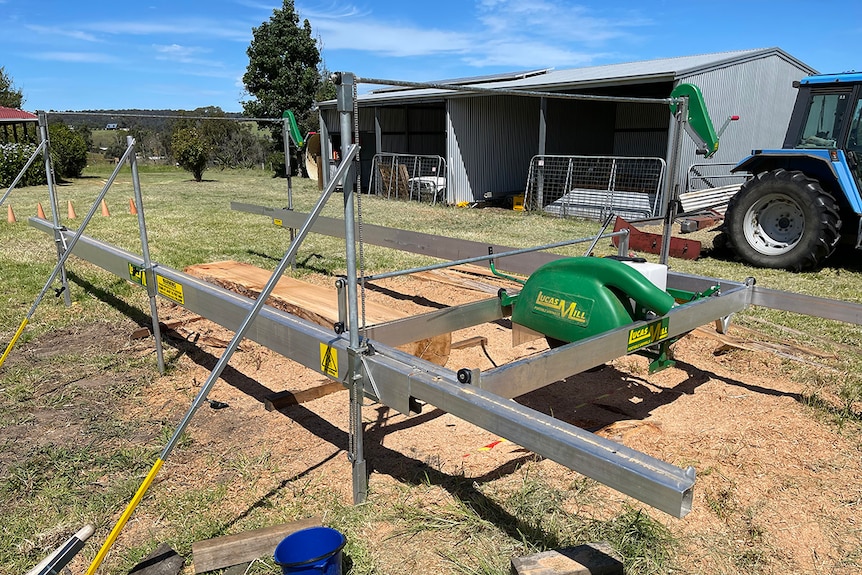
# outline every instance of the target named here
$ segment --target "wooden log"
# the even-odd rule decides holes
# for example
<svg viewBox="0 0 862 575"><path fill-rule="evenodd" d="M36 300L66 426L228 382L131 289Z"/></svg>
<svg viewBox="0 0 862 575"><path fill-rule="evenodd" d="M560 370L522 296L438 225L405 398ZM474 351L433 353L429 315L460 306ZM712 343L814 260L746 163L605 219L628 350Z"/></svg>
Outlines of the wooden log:
<svg viewBox="0 0 862 575"><path fill-rule="evenodd" d="M266 555L272 555L277 545L288 535L302 529L321 525L321 517L314 517L249 531L238 534L225 536L198 542L192 544L193 559L195 574L203 573L232 566L257 559Z"/></svg>
<svg viewBox="0 0 862 575"><path fill-rule="evenodd" d="M266 304L327 328L332 328L338 320L337 290L310 284L288 277L281 277ZM271 272L248 264L234 261L223 261L189 266L185 272L250 298L256 299L271 276ZM450 351L451 334L445 334L399 346L401 350L442 366L447 362ZM379 303L366 301L365 314L368 325L373 325L407 317L408 314Z"/></svg>

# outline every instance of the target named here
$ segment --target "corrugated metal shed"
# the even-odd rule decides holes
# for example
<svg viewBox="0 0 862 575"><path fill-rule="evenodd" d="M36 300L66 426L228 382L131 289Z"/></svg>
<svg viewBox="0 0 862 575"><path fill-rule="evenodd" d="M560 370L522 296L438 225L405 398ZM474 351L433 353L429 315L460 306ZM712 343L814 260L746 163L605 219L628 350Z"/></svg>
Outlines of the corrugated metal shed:
<svg viewBox="0 0 862 575"><path fill-rule="evenodd" d="M523 193L530 157L539 154L650 156L669 157L673 120L665 105L583 101L445 90L438 88L396 88L376 91L358 96L362 129L363 159L379 152L441 155L448 164L447 201L453 203ZM736 162L755 148L781 145L795 96L791 83L816 71L778 48L764 48L562 70L541 70L450 81L458 85L532 92L559 92L666 99L677 83L690 82L700 86L716 129L733 113L742 118L727 130L713 162ZM689 165L703 160L694 154L694 145L685 137L677 177L683 186ZM333 118L334 101L320 104L325 118ZM369 118L376 118L373 137L368 131ZM331 133L338 127L327 122Z"/></svg>

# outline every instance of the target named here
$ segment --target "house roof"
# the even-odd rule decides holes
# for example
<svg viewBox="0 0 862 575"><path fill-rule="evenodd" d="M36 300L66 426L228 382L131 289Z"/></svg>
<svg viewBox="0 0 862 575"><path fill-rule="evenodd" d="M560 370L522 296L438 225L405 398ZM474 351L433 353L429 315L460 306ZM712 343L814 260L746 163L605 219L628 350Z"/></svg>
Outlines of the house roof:
<svg viewBox="0 0 862 575"><path fill-rule="evenodd" d="M12 108L4 107L0 106L0 122L9 123L34 122L38 122L38 117L35 115L25 111Z"/></svg>
<svg viewBox="0 0 862 575"><path fill-rule="evenodd" d="M493 88L532 91L550 91L616 85L624 83L638 83L662 81L672 81L679 78L771 56L777 56L797 66L807 74L813 74L817 71L776 47L696 55L560 70L538 70L520 77L507 77L503 74L500 80L485 81L480 84L482 89ZM397 90L379 90L358 96L360 104L441 100L456 93L450 90L435 88L414 88ZM451 82L465 87L472 84L460 80ZM320 104L327 108L333 101Z"/></svg>

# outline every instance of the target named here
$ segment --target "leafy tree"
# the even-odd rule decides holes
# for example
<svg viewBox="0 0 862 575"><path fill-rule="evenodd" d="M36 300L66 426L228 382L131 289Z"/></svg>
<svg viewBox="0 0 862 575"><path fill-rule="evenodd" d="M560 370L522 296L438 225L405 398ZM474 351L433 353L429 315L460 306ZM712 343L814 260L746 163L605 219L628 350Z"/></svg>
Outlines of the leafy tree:
<svg viewBox="0 0 862 575"><path fill-rule="evenodd" d="M209 160L210 152L209 146L194 127L181 127L172 134L171 142L172 154L175 160L183 169L192 173L195 181L200 182L204 171Z"/></svg>
<svg viewBox="0 0 862 575"><path fill-rule="evenodd" d="M266 156L265 148L269 143L269 139L253 132L249 123L241 123L230 117L217 106L194 109L188 113L189 117L176 120L173 125L174 131L184 128L194 128L209 150L208 163L212 166L222 168L246 168L264 164Z"/></svg>
<svg viewBox="0 0 862 575"><path fill-rule="evenodd" d="M19 89L15 89L11 78L6 72L4 67L0 66L0 106L19 109L23 106L24 101L23 92Z"/></svg>
<svg viewBox="0 0 862 575"><path fill-rule="evenodd" d="M282 8L273 10L272 18L253 29L253 39L247 50L249 61L243 80L246 90L254 99L242 102L246 116L265 118L281 118L284 110L291 110L299 118L305 119L307 125L301 126L306 131L317 128L311 125L309 112L322 83L320 70L321 60L318 44L312 34L311 25L306 18L301 25L292 0L284 0ZM283 150L283 137L281 123L276 123L272 127L273 151L277 152Z"/></svg>
<svg viewBox="0 0 862 575"><path fill-rule="evenodd" d="M49 136L51 156L56 175L60 178L79 178L87 164L87 157L88 147L84 136L62 123L49 124Z"/></svg>

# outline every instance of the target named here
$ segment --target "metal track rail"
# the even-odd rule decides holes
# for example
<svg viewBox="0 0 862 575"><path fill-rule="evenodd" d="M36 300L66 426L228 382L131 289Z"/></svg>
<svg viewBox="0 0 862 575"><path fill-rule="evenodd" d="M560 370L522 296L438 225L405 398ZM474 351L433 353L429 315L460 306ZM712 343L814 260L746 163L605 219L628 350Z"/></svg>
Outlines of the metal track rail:
<svg viewBox="0 0 862 575"><path fill-rule="evenodd" d="M429 403L617 490L676 517L684 517L691 509L695 473L693 468L682 469L533 410L485 389L459 383L457 374L372 339L369 344L372 353L360 357L367 395L403 413L416 413L424 403ZM265 305L247 331L248 338L344 384L348 375L349 341L333 332ZM153 275L157 280L156 293L231 330L236 330L254 304L251 300L168 267L154 264ZM134 270L142 265L143 258L81 234L72 253L128 281L135 281ZM486 302L473 306L467 314L472 320L504 313L498 303L496 310ZM30 225L50 234L54 231L49 222L31 217ZM450 320L444 314L437 320L449 326ZM377 326L376 334L386 334L386 326ZM447 315L458 316L458 308L451 308ZM68 229L61 234L73 234Z"/></svg>
<svg viewBox="0 0 862 575"><path fill-rule="evenodd" d="M487 257L491 248L495 254L517 251L519 248L458 239L363 223L362 234L364 243L437 258L450 261L479 257ZM515 273L529 274L544 264L566 256L544 252L533 252L513 255L500 260L499 268ZM286 228L299 227L305 220L305 213L236 202L230 202L233 210L262 215L272 218L276 225ZM337 218L319 217L311 227L312 232L343 239L345 235L345 225L343 220ZM583 238L582 243L588 243L595 238Z"/></svg>

